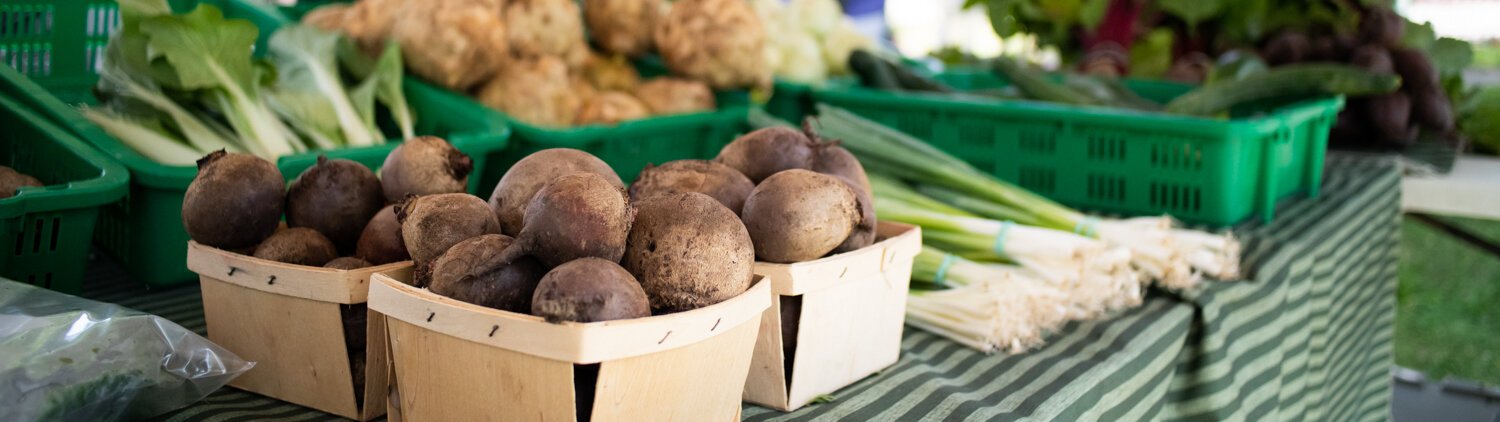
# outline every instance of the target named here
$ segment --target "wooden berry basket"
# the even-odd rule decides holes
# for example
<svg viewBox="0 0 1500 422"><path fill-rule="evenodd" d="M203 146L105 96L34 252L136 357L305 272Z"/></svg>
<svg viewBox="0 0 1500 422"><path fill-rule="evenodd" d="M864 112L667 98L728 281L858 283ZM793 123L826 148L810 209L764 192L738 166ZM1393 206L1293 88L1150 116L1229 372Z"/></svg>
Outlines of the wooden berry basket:
<svg viewBox="0 0 1500 422"><path fill-rule="evenodd" d="M762 314L771 305L771 284L758 279L748 291L728 301L692 311L637 319L591 323L548 323L539 317L492 309L448 298L403 283L408 274L377 274L370 289L370 309L385 314L398 402L392 403L392 414L411 421L541 420L576 421L580 412L589 412L593 421L671 420L688 421L736 421ZM575 376L597 370L592 406L575 395Z"/></svg>
<svg viewBox="0 0 1500 422"><path fill-rule="evenodd" d="M364 380L363 391L356 392L351 361L345 339L340 305L365 304L372 273L387 272L398 275L410 273L412 264L408 261L352 270L341 270L287 264L229 252L189 241L187 267L200 276L204 314L210 340L255 363L254 368L231 382L230 386L361 421L372 420L385 414L389 372L385 344L384 318L370 311L366 328Z"/></svg>
<svg viewBox="0 0 1500 422"><path fill-rule="evenodd" d="M796 410L822 395L831 393L894 364L899 356L906 300L914 260L921 248L921 228L881 221L877 227L878 242L865 248L812 261L791 264L755 263L755 273L768 279L777 298L763 315L751 371L743 400L784 411ZM799 296L802 303L791 371L787 371L783 345L781 305L784 301Z"/></svg>

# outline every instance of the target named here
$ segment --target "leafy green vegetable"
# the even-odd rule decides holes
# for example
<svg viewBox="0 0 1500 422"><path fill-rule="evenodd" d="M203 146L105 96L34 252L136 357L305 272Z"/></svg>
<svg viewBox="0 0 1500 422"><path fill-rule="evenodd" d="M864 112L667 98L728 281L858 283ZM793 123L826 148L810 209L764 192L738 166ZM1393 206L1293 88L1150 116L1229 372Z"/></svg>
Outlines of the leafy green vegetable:
<svg viewBox="0 0 1500 422"><path fill-rule="evenodd" d="M1427 51L1436 40L1435 30L1430 22L1425 22L1420 24L1407 20L1403 34L1402 40L1402 44L1408 47Z"/></svg>
<svg viewBox="0 0 1500 422"><path fill-rule="evenodd" d="M339 142L355 146L373 145L381 140L370 128L350 101L338 73L336 50L340 40L340 35L302 25L289 25L272 35L269 45L269 55L276 64L279 73L275 87L277 101L283 103L291 99L301 103L289 108L309 112L318 119L326 119L332 115L332 123L338 126ZM325 120L310 122L301 121L306 115L293 115L288 119L298 126L327 124ZM333 148L320 143L319 148ZM327 109L326 113L314 109ZM279 108L288 108L286 103Z"/></svg>
<svg viewBox="0 0 1500 422"><path fill-rule="evenodd" d="M1472 47L1468 42L1452 38L1445 37L1435 40L1427 50L1430 60L1442 76L1460 74L1473 62L1474 54Z"/></svg>
<svg viewBox="0 0 1500 422"><path fill-rule="evenodd" d="M328 99L315 92L290 90L282 91L270 91L266 96L267 102L274 111L288 121L295 130L311 142L311 146L320 149L332 149L341 144L339 118L329 103Z"/></svg>
<svg viewBox="0 0 1500 422"><path fill-rule="evenodd" d="M258 73L251 62L250 53L259 31L253 23L243 20L226 20L220 10L212 6L201 4L187 14L154 16L140 22L140 31L147 36L150 51L164 59L171 67L176 80L158 80L166 87L201 91L221 108L230 124L248 142L259 142L271 158L293 153L294 148L283 125L260 98Z"/></svg>
<svg viewBox="0 0 1500 422"><path fill-rule="evenodd" d="M1219 14L1225 7L1225 0L1161 0L1156 3L1162 10L1178 17L1188 24L1190 28L1196 28L1198 24Z"/></svg>
<svg viewBox="0 0 1500 422"><path fill-rule="evenodd" d="M1463 133L1472 139L1475 144L1482 146L1493 152L1500 152L1500 87L1493 86L1482 89L1472 97L1461 111L1459 125Z"/></svg>
<svg viewBox="0 0 1500 422"><path fill-rule="evenodd" d="M154 161L170 165L193 165L201 155L198 151L188 147L164 132L157 123L154 128L145 123L91 109L82 109L82 115L138 152Z"/></svg>
<svg viewBox="0 0 1500 422"><path fill-rule="evenodd" d="M1086 28L1095 28L1101 23L1107 11L1110 0L1085 0L1078 14L1078 20L1081 25Z"/></svg>
<svg viewBox="0 0 1500 422"><path fill-rule="evenodd" d="M389 110L399 129L404 140L415 136L413 113L406 99L402 85L404 77L404 66L399 45L394 43L388 43L380 56L373 60L349 42L341 44L339 51L340 60L355 77L364 79L359 89L373 89L374 97ZM359 106L359 99L350 98ZM364 88L368 84L374 88ZM351 92L351 97L357 95Z"/></svg>
<svg viewBox="0 0 1500 422"><path fill-rule="evenodd" d="M118 90L118 94L131 98L149 106L155 111L165 115L174 123L181 136L199 152L223 149L233 152L244 152L232 135L198 118L189 111L168 97L155 86L148 86L141 82L121 77L120 72L106 72L101 75L100 86Z"/></svg>
<svg viewBox="0 0 1500 422"><path fill-rule="evenodd" d="M1129 55L1131 66L1130 72L1133 76L1146 77L1157 77L1163 75L1170 69L1172 61L1172 51L1175 37L1171 29L1164 28L1158 28L1147 34L1130 48Z"/></svg>

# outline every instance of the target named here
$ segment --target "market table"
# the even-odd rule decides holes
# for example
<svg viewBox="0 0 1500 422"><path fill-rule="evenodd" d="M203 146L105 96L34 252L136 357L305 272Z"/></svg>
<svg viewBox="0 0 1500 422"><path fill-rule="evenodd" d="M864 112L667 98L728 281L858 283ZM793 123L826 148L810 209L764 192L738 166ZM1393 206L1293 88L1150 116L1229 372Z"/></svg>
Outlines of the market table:
<svg viewBox="0 0 1500 422"><path fill-rule="evenodd" d="M1400 180L1395 162L1390 157L1331 153L1320 197L1287 201L1279 207L1275 223L1248 222L1234 230L1245 243L1246 280L1211 284L1194 294L1178 295L1152 291L1143 305L1110 320L1071 324L1040 349L1019 356L985 355L920 330L907 328L899 363L832 395L827 401L788 414L746 405L745 420L867 420L884 419L1003 420L1015 419L1062 420L1385 420L1389 415L1392 344L1400 211ZM197 285L147 292L129 282L119 267L99 261L91 267L85 295L160 315L202 334L205 328ZM161 418L170 421L325 420L338 417L226 387L197 404Z"/></svg>

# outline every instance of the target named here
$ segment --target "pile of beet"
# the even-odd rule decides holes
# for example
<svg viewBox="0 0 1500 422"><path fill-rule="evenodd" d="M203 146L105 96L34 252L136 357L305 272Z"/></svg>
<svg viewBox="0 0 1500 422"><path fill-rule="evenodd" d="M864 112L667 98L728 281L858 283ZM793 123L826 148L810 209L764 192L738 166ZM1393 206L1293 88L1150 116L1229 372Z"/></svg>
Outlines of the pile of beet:
<svg viewBox="0 0 1500 422"><path fill-rule="evenodd" d="M186 193L181 214L188 236L200 244L287 264L348 270L410 260L415 256L419 265L431 260L471 233L498 233L498 225L482 199L462 193L472 166L469 158L444 140L436 137L419 137L405 141L387 156L378 178L374 171L354 161L322 157L288 185L275 164L250 154L215 152L198 160L199 171ZM457 202L431 198L469 198L489 224L467 225L461 230L440 229L444 222L429 224L399 218L418 204ZM363 391L366 312L363 305L343 306L344 331L354 371L356 391ZM405 230L423 235L418 239L404 235Z"/></svg>

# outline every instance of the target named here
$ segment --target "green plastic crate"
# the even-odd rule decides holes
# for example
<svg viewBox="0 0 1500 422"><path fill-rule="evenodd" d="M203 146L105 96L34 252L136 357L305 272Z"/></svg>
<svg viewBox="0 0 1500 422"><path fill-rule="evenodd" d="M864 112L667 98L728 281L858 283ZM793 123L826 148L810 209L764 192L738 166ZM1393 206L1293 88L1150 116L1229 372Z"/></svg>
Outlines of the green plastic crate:
<svg viewBox="0 0 1500 422"><path fill-rule="evenodd" d="M127 171L67 131L55 125L8 96L0 95L0 146L0 164L40 179L47 187L22 189L19 195L0 200L0 278L6 278L66 293L77 294L80 290L99 207L116 202L126 194L128 181Z"/></svg>
<svg viewBox="0 0 1500 422"><path fill-rule="evenodd" d="M810 85L776 79L773 85L773 92L763 107L770 115L789 122L800 122L806 117L815 113L815 102L812 95L814 87Z"/></svg>
<svg viewBox="0 0 1500 422"><path fill-rule="evenodd" d="M1025 101L961 100L926 94L890 92L850 86L815 89L815 100L844 108L925 140L994 175L1074 207L1114 213L1137 214L1169 214L1184 221L1215 226L1230 226L1257 214L1269 222L1280 199L1298 195L1316 196L1321 183L1323 161L1329 130L1344 102L1340 96L1235 111L1232 119L1212 119ZM939 79L961 90L1005 87L1003 79L984 71L952 71L938 75ZM1164 102L1192 89L1190 85L1153 81L1127 81L1127 86L1144 97Z"/></svg>
<svg viewBox="0 0 1500 422"><path fill-rule="evenodd" d="M29 7L54 21L52 33L23 36L0 29L0 50L24 43L51 45L45 56L56 60L48 66L19 66L30 71L24 76L0 65L0 91L26 102L126 167L132 176L127 200L105 208L94 241L121 262L131 277L158 287L194 281L198 277L186 268L186 235L180 216L183 195L197 171L192 166L166 166L150 160L114 139L76 112L72 105L93 102L90 90L97 77L92 62L60 60L68 57L97 56L107 41L107 35L112 25L95 23L117 20L112 1L28 1ZM510 132L498 115L462 97L410 78L404 83L407 99L417 116L417 133L443 136L474 160L475 175L470 178L469 192L488 194L479 182L493 153L506 147ZM278 166L289 181L316 162L318 154L354 160L372 168L378 168L395 143L377 146L310 153L280 158ZM205 1L223 8L226 16L249 19L262 28L262 46L272 30L285 22L274 9L233 0ZM88 15L88 19L76 19L79 14ZM190 2L176 5L186 8Z"/></svg>

